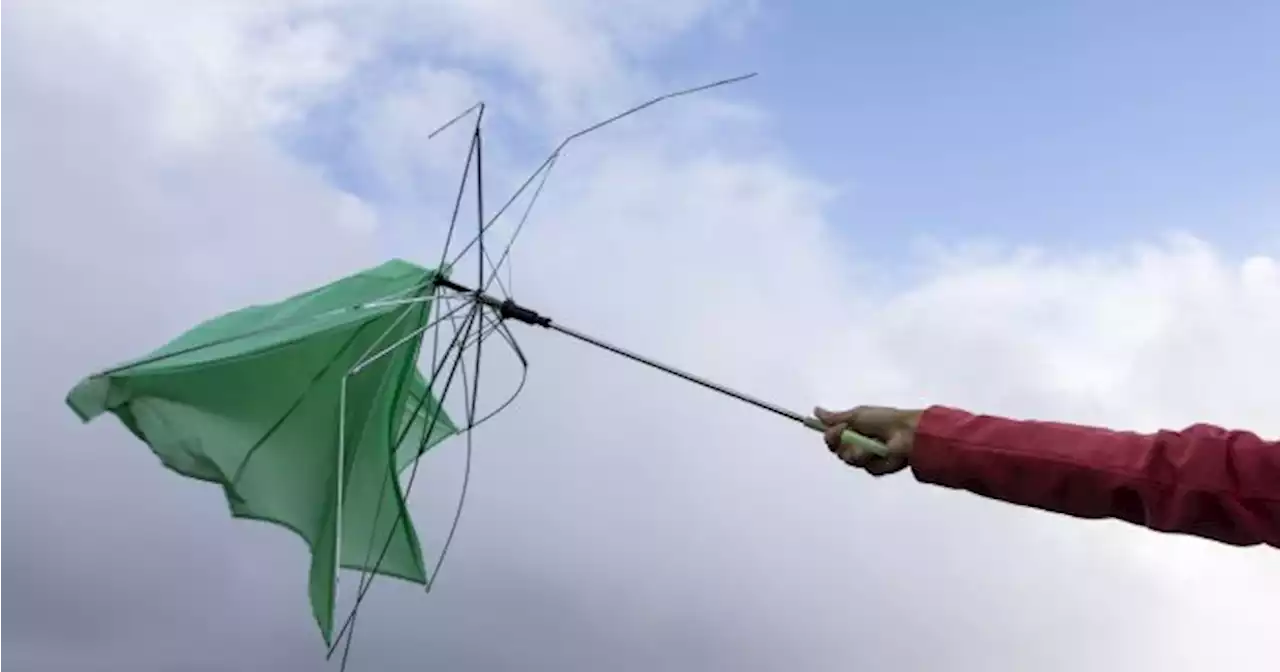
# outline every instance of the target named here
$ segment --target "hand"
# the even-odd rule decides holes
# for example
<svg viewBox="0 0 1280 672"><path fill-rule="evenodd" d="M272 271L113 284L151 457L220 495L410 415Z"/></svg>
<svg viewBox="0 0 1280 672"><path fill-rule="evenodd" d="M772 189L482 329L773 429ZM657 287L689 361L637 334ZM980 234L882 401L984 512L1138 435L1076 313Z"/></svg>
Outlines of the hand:
<svg viewBox="0 0 1280 672"><path fill-rule="evenodd" d="M913 443L915 431L922 411L870 406L862 406L850 410L834 412L819 408L814 411L815 416L827 429L824 433L824 440L830 450L849 465L863 469L876 477L900 471L907 466ZM863 450L856 446L842 444L841 435L847 429L882 442L888 447L888 454L882 457Z"/></svg>

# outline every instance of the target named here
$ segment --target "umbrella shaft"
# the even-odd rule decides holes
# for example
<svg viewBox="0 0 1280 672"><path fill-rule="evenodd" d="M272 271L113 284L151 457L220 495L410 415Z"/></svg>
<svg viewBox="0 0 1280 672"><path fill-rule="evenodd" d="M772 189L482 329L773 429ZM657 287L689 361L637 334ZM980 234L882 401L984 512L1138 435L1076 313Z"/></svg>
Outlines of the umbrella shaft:
<svg viewBox="0 0 1280 672"><path fill-rule="evenodd" d="M580 341L695 384L804 425L814 428L814 421L803 415L755 397L612 344L578 331L561 325L534 311L519 305L510 299L502 300L459 284L446 278L438 278L437 285L458 292L474 296L476 301L497 309L502 317L553 330Z"/></svg>
<svg viewBox="0 0 1280 672"><path fill-rule="evenodd" d="M625 349L561 325L551 322L546 327L578 340L655 369L770 412L802 424L809 424L805 416L740 391L725 386Z"/></svg>

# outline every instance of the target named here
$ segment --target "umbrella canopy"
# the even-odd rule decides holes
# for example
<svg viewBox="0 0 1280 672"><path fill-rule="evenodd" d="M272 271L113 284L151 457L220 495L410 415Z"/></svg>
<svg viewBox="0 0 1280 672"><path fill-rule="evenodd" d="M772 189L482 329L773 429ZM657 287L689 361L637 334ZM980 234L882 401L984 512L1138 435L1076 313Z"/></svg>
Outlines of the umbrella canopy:
<svg viewBox="0 0 1280 672"><path fill-rule="evenodd" d="M327 642L331 637L338 567L358 569L423 583L427 580L422 554L397 476L427 449L458 431L439 405L416 365L424 331L429 327L437 272L398 259L274 304L249 307L207 321L145 357L85 379L70 392L66 401L85 422L111 411L171 469L185 476L221 484L234 517L269 521L291 529L306 541L312 553L309 584L313 613Z"/></svg>

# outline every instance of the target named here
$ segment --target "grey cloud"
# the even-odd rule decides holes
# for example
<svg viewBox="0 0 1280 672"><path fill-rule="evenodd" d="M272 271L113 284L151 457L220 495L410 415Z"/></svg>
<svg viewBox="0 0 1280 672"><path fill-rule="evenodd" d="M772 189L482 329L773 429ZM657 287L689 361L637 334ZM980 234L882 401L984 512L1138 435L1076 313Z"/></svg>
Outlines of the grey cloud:
<svg viewBox="0 0 1280 672"><path fill-rule="evenodd" d="M874 481L837 467L807 432L543 333L524 331L521 339L534 364L529 389L513 409L476 434L475 477L461 530L435 593L382 581L363 607L353 669L1036 669L1155 668L1169 661L1152 652L1171 604L1168 580L1147 574L1118 541L1132 531L1112 524L1084 524L915 485L907 477ZM169 474L110 418L80 427L61 399L79 376L152 346L213 312L286 294L376 259L379 251L350 224L366 215L260 136L235 132L198 151L159 145L148 130L152 83L103 48L11 22L5 69L6 146L4 298L10 318L3 491L6 607L5 651L19 670L308 670L322 667L322 645L308 613L303 546L285 530L229 519L218 491ZM997 401L1000 389L1038 390L1024 369L1041 364L1036 352L998 372L1001 383L966 392L980 372L931 360L910 364L946 326L898 312L883 341L821 320L850 296L847 261L826 248L821 210L805 185L785 173L616 141L563 166L516 263L522 300L584 328L798 406L815 401L810 371L837 378L849 398L948 392L965 401ZM415 494L415 515L429 554L437 553L458 487L462 446L454 441L428 457ZM947 344L972 360L992 346L979 324ZM864 361L844 361L848 340L872 345Z"/></svg>

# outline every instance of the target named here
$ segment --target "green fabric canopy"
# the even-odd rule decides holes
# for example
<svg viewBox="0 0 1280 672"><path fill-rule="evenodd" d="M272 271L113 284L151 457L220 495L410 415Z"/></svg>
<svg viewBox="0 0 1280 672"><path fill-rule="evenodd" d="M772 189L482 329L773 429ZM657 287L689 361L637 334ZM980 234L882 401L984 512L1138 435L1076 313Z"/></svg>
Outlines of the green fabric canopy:
<svg viewBox="0 0 1280 672"><path fill-rule="evenodd" d="M371 571L421 583L428 579L418 539L408 515L398 475L424 451L459 430L442 411L416 365L423 331L428 324L436 272L398 259L281 302L235 311L199 325L146 357L83 380L68 394L67 402L85 422L107 411L113 413L171 469L186 476L222 485L233 516L269 521L292 529L305 539L312 552L309 586L313 612L327 643L331 639L338 566Z"/></svg>

